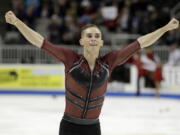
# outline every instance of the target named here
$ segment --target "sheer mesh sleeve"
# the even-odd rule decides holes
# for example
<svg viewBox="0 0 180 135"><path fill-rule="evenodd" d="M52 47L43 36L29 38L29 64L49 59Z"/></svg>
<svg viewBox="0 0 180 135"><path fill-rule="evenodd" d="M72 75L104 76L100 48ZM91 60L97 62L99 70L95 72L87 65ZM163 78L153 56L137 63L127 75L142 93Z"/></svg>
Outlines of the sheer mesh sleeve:
<svg viewBox="0 0 180 135"><path fill-rule="evenodd" d="M135 41L130 44L119 50L112 51L105 55L104 58L106 62L107 62L110 67L111 72L115 67L124 63L139 50L140 50L140 45L138 41Z"/></svg>
<svg viewBox="0 0 180 135"><path fill-rule="evenodd" d="M70 66L74 60L78 55L78 54L71 50L63 47L59 46L53 44L47 40L44 40L43 44L41 48L43 50L44 50L49 54L55 58L59 61L64 63L65 66Z"/></svg>

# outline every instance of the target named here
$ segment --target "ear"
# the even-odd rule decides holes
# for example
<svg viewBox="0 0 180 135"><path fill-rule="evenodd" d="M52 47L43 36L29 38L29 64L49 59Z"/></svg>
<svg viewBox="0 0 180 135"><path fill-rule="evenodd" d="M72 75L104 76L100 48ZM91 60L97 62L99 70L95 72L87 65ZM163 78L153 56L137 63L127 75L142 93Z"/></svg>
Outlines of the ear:
<svg viewBox="0 0 180 135"><path fill-rule="evenodd" d="M82 39L80 39L79 42L81 46L84 46L84 40Z"/></svg>
<svg viewBox="0 0 180 135"><path fill-rule="evenodd" d="M102 40L100 40L99 45L102 47L104 43L104 41Z"/></svg>

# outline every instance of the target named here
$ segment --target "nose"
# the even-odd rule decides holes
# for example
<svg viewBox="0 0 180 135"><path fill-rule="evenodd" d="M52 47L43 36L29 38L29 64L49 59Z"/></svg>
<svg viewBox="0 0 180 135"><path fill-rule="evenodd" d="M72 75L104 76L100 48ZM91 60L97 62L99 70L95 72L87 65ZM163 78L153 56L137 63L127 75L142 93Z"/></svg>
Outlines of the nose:
<svg viewBox="0 0 180 135"><path fill-rule="evenodd" d="M97 40L93 38L90 40L93 41L93 42Z"/></svg>
<svg viewBox="0 0 180 135"><path fill-rule="evenodd" d="M96 43L98 41L96 39L92 39L90 40L92 43Z"/></svg>
<svg viewBox="0 0 180 135"><path fill-rule="evenodd" d="M90 45L96 45L97 43L98 42L94 39L91 39L90 41Z"/></svg>

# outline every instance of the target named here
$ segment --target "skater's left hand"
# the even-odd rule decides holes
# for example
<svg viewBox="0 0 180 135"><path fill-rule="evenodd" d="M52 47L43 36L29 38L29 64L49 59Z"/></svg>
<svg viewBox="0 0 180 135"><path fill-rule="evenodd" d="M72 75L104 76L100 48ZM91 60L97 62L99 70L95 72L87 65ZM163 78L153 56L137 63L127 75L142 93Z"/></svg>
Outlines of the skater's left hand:
<svg viewBox="0 0 180 135"><path fill-rule="evenodd" d="M176 29L179 27L179 21L176 19L174 18L170 20L170 21L166 26L166 28L168 31Z"/></svg>

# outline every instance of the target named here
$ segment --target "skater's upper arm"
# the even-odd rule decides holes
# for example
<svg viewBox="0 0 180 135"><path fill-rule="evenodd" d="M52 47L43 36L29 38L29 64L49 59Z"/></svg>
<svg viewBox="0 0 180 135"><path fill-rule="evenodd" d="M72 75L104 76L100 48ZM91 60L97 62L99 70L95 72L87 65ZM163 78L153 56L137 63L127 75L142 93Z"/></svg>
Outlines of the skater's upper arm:
<svg viewBox="0 0 180 135"><path fill-rule="evenodd" d="M139 50L140 50L140 46L138 41L137 40L131 43L132 44L127 45L123 48L118 50L112 51L109 53L105 55L105 57L107 61L107 62L113 70L116 66L123 64L124 63Z"/></svg>
<svg viewBox="0 0 180 135"><path fill-rule="evenodd" d="M77 55L75 52L67 48L57 45L55 45L47 40L44 40L42 45L41 49L45 50L46 52L57 59L57 60L63 62L66 66L67 62L68 64L70 60L71 62L72 60L73 59L75 55Z"/></svg>

